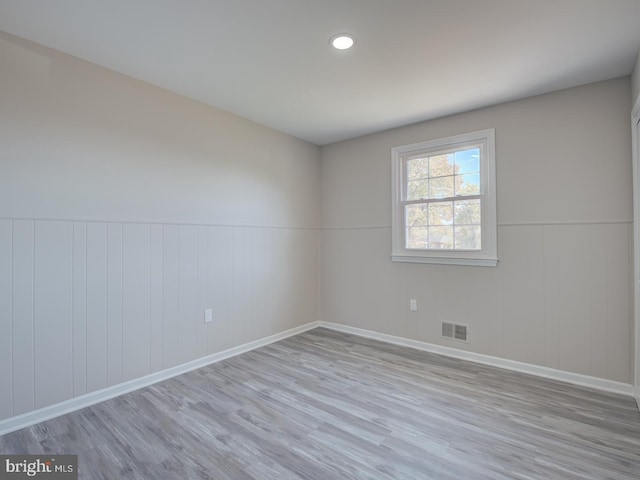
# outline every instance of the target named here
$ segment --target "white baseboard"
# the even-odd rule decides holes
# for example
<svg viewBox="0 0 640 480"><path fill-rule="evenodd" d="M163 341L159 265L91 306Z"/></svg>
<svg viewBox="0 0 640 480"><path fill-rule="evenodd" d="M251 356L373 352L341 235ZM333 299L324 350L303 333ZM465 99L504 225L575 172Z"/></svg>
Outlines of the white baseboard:
<svg viewBox="0 0 640 480"><path fill-rule="evenodd" d="M162 381L267 345L318 327L322 327L398 345L497 367L606 391L633 396L640 409L640 386L634 389L632 385L585 375L562 371L550 368L461 350L344 325L321 321L315 321L254 341L186 363L62 402L0 421L0 436L101 402Z"/></svg>
<svg viewBox="0 0 640 480"><path fill-rule="evenodd" d="M319 326L338 331L398 345L469 361L529 374L591 388L630 396L634 395L633 385L586 375L557 370L552 368L466 351L448 347L358 328L345 325L321 321ZM640 408L640 388L636 388L635 397Z"/></svg>
<svg viewBox="0 0 640 480"><path fill-rule="evenodd" d="M267 345L275 342L310 330L319 326L320 322L316 321L298 327L213 354L164 370L80 396L60 403L29 412L0 421L0 436L95 404L168 379L176 376L229 358Z"/></svg>

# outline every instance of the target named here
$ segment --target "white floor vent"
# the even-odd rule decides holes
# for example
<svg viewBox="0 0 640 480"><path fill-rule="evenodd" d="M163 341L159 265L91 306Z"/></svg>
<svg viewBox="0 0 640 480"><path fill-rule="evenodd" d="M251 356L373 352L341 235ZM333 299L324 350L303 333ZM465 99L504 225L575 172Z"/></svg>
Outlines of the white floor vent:
<svg viewBox="0 0 640 480"><path fill-rule="evenodd" d="M463 325L455 324L447 322L442 322L441 337L461 341L468 342L468 325Z"/></svg>

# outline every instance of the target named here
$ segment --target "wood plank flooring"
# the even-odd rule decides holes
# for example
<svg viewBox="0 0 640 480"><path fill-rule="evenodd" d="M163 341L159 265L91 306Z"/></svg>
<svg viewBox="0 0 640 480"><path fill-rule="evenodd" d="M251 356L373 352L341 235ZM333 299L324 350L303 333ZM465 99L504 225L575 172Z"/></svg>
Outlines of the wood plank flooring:
<svg viewBox="0 0 640 480"><path fill-rule="evenodd" d="M640 479L640 415L633 399L458 360L323 329L317 329L70 414L0 437L0 453L79 454L80 479L395 479L473 480L478 479Z"/></svg>

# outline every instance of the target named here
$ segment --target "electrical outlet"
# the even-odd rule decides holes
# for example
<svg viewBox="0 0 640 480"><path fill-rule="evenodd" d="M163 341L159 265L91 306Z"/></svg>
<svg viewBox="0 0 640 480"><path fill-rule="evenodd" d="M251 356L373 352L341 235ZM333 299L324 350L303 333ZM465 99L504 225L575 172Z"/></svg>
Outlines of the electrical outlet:
<svg viewBox="0 0 640 480"><path fill-rule="evenodd" d="M410 299L409 306L410 310L415 312L418 311L417 299Z"/></svg>
<svg viewBox="0 0 640 480"><path fill-rule="evenodd" d="M204 322L207 323L212 322L213 320L213 314L212 309L206 309L204 312Z"/></svg>

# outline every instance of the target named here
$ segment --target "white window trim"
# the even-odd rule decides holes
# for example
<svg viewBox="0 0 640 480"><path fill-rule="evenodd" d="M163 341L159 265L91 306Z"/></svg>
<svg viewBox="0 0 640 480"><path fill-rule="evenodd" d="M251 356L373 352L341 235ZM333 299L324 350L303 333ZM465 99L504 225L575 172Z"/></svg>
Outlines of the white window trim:
<svg viewBox="0 0 640 480"><path fill-rule="evenodd" d="M402 146L394 147L392 153L392 261L403 262L495 267L498 263L497 250L496 180L495 155L495 129L485 130ZM444 147L453 147L457 144L467 143L476 141L483 142L486 150L481 165L482 227L482 250L476 252L464 251L409 250L405 248L402 203L402 197L404 177L403 172L403 158L429 150L433 150Z"/></svg>

